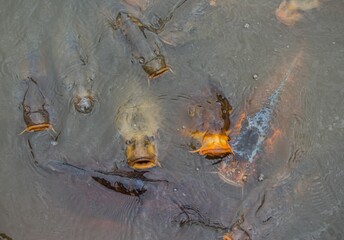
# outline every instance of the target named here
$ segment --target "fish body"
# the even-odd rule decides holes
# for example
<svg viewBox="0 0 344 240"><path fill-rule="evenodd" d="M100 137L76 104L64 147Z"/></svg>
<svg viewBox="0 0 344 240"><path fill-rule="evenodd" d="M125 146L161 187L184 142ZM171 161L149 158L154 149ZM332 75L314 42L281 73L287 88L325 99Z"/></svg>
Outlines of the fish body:
<svg viewBox="0 0 344 240"><path fill-rule="evenodd" d="M43 54L42 50L37 48L30 49L21 66L21 73L23 80L22 80L27 86L24 94L22 102L23 116L26 127L20 134L27 132L34 132L48 130L50 129L54 131L54 130L50 121L50 114L47 108L47 101L41 89L41 85L47 84L48 79L46 64Z"/></svg>
<svg viewBox="0 0 344 240"><path fill-rule="evenodd" d="M171 0L167 2L163 2L160 0L125 0L128 11L137 18L142 19L146 27L151 31L157 33L160 39L165 43L169 45L175 46L184 44L192 39L192 33L195 32L202 22L203 18L213 10L216 4L215 1L201 0Z"/></svg>
<svg viewBox="0 0 344 240"><path fill-rule="evenodd" d="M137 18L125 12L121 12L117 14L115 26L120 29L121 32L126 39L132 51L133 55L138 61L142 66L142 67L147 74L150 79L158 77L170 70L166 63L165 58L162 54L160 49L162 45L158 37L155 33L148 31L143 23Z"/></svg>
<svg viewBox="0 0 344 240"><path fill-rule="evenodd" d="M128 85L125 92L127 93L123 101L117 109L115 117L115 125L123 139L126 145L125 155L129 166L135 169L141 169L150 168L159 165L157 149L157 135L159 127L161 123L161 110L155 98L135 83L135 78Z"/></svg>
<svg viewBox="0 0 344 240"><path fill-rule="evenodd" d="M149 229L154 226L175 226L175 224L182 226L185 224L192 225L200 225L212 229L216 231L229 229L224 220L219 220L218 217L221 213L231 211L235 205L233 202L229 203L219 200L224 198L223 192L213 189L205 188L202 182L196 180L188 177L187 179L176 178L174 174L163 168L157 168L139 171L127 169L118 169L107 172L84 168L57 160L52 160L43 166L45 170L59 174L70 175L74 180L72 186L68 180L68 188L72 188L73 193L77 194L79 198L84 198L88 202L95 202L99 208L95 209L96 213L100 211L104 210L104 214L100 215L101 219L107 218L111 219L112 223L118 221L123 222L122 216L128 219L128 215L133 217L140 223L138 227L136 225L132 225L141 237L146 233L146 229ZM97 221L98 225L103 222L98 219L92 219ZM219 202L215 207L210 203ZM144 224L145 228L141 230L141 224ZM121 214L124 210L124 216Z"/></svg>
<svg viewBox="0 0 344 240"><path fill-rule="evenodd" d="M49 161L44 167L50 170L55 172L68 173L75 175L83 176L87 176L91 178L95 181L108 188L116 192L132 196L139 196L147 191L146 182L153 181L144 177L145 172L132 172L124 170L116 170L109 172L103 172L82 168L65 162L55 161Z"/></svg>
<svg viewBox="0 0 344 240"><path fill-rule="evenodd" d="M303 13L301 12L306 11L319 7L321 1L317 0L288 0L290 1L283 0L277 9L276 8L275 15L276 17L279 21L288 26L292 26L303 18Z"/></svg>
<svg viewBox="0 0 344 240"><path fill-rule="evenodd" d="M72 90L72 99L71 101L76 111L86 114L91 112L94 108L96 97L93 88L95 77L95 65L90 55L86 50L84 46L82 41L86 36L78 33L77 29L70 28L63 40L59 49L63 49L64 50L59 52L59 59L63 73L64 82L68 90Z"/></svg>
<svg viewBox="0 0 344 240"><path fill-rule="evenodd" d="M53 129L52 124L51 126L50 121L49 112L45 108L46 100L37 83L33 78L29 77L26 81L28 86L26 91L24 97L22 104L23 110L23 117L26 124L26 128L24 129L22 133L27 132L33 132L51 129Z"/></svg>
<svg viewBox="0 0 344 240"><path fill-rule="evenodd" d="M278 102L279 97L284 87L287 76L281 82L277 89L276 89L268 99L267 104L260 110L251 116L250 115L246 116L246 117L242 124L240 132L235 141L232 145L233 150L237 158L245 159L251 163L255 160L262 149L262 146L269 134L271 130L271 122L275 108Z"/></svg>
<svg viewBox="0 0 344 240"><path fill-rule="evenodd" d="M287 85L291 87L294 75L300 63L303 52L301 49L286 70L283 69L284 73L277 84L268 97L265 103L257 110L251 114L242 114L233 131L234 135L231 144L234 153L232 158L222 162L218 169L220 178L230 184L237 186L242 186L247 180L248 176L254 172L255 161L268 151L267 146L272 145L284 129L274 128L273 123L276 111L281 101L281 95L285 93ZM273 79L275 83L279 79ZM275 84L270 82L270 85ZM285 108L287 106L281 106Z"/></svg>

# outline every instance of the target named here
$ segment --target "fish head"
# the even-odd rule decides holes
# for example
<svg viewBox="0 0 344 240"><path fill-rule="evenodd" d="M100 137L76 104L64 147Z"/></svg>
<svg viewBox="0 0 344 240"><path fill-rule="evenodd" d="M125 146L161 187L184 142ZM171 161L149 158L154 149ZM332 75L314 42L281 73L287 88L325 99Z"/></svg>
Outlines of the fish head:
<svg viewBox="0 0 344 240"><path fill-rule="evenodd" d="M225 161L221 162L219 167L218 168L218 176L225 182L231 185L238 187L242 187L247 181L249 176L253 173L254 169L254 165L248 161L245 161L237 160L234 155L234 159L233 159L229 161Z"/></svg>
<svg viewBox="0 0 344 240"><path fill-rule="evenodd" d="M24 108L24 120L27 126L22 133L27 132L34 132L52 129L52 125L50 124L49 113L44 109L40 109L36 111L31 112L30 107L26 106Z"/></svg>
<svg viewBox="0 0 344 240"><path fill-rule="evenodd" d="M202 155L213 158L223 157L229 154L233 153L233 151L231 147L228 142L229 138L227 134L225 133L211 133L207 132L201 133L196 132L198 133L194 133L196 139L200 139L200 135L201 137L202 135L200 143L202 144L200 148L192 152L196 153L196 152Z"/></svg>
<svg viewBox="0 0 344 240"><path fill-rule="evenodd" d="M152 79L160 76L166 72L170 70L165 61L165 59L163 55L157 55L157 56L143 64L142 66L144 70L148 75L149 79Z"/></svg>
<svg viewBox="0 0 344 240"><path fill-rule="evenodd" d="M126 148L125 152L128 164L131 168L138 169L146 169L154 167L158 165L160 165L159 164L157 160L157 153L155 144L154 140L154 136L150 136L144 135L143 136L139 135L132 138L128 140L126 140Z"/></svg>
<svg viewBox="0 0 344 240"><path fill-rule="evenodd" d="M77 95L73 100L73 103L76 110L81 113L86 114L90 113L93 110L94 106L94 97L93 97L90 95L81 96Z"/></svg>

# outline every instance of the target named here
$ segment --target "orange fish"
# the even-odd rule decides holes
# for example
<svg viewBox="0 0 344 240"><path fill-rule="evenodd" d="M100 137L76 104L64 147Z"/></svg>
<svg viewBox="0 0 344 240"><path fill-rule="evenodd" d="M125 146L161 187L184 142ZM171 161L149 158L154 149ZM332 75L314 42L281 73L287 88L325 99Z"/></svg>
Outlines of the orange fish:
<svg viewBox="0 0 344 240"><path fill-rule="evenodd" d="M302 11L306 11L312 9L317 8L320 4L319 0L291 0L289 1L283 0L277 9L276 8L275 15L276 17L279 21L288 26L292 26L297 22L303 18L302 13Z"/></svg>
<svg viewBox="0 0 344 240"><path fill-rule="evenodd" d="M192 103L189 107L189 115L194 126L192 129L188 129L186 134L190 136L201 144L199 148L191 152L206 156L210 158L220 158L232 153L233 151L228 142L230 141L229 134L230 120L229 118L232 108L227 98L218 89L213 86L211 86L205 95L199 96L193 99Z"/></svg>

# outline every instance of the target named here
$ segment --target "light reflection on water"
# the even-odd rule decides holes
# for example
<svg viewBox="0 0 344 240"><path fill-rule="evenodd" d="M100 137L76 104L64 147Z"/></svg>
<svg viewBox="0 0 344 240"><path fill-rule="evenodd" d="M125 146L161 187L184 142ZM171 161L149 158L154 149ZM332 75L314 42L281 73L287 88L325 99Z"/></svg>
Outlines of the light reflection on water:
<svg viewBox="0 0 344 240"><path fill-rule="evenodd" d="M5 233L14 239L143 239L217 239L223 235L240 214L245 215L244 227L253 229L255 239L341 239L343 235L340 224L343 219L343 160L342 145L344 122L343 58L342 19L340 13L344 6L340 1L325 2L318 8L304 13L304 18L292 27L288 27L277 21L273 13L280 1L217 1L217 7L201 8L200 18L192 18L191 14L197 12L195 0L188 0L186 5L176 10L175 21L177 25L186 21L189 32L175 32L176 46L164 44L165 56L173 71L153 80L148 84L146 75L133 59L127 44L108 25L104 19L110 10L123 9L119 2L86 3L79 1L14 1L3 3L0 28L1 94L1 148L2 158L0 170L0 233ZM243 190L226 184L219 179L212 161L190 153L189 139L180 136L178 131L186 120L184 109L189 98L202 93L201 89L210 81L221 87L234 109L230 119L234 125L242 113L250 110L254 104L261 105L269 88L261 90L278 69L292 59L301 43L304 43L305 58L297 74L303 84L293 92L287 92L282 100L290 98L275 113L276 125L287 130L280 144L257 161L257 172ZM115 110L124 98L130 98L125 90L134 80L138 82L137 95L150 94L162 108L161 124L159 128L158 151L162 169L153 170L149 175L153 178L169 180L169 184L151 184L147 193L140 198L120 194L104 188L87 176L68 173L58 173L38 167L51 160L61 160L91 169L106 170L117 167L125 168L124 144L114 125ZM53 134L47 132L18 135L24 128L21 105L23 94L22 79L26 77L28 70L37 75L51 111L51 121L59 136L55 146ZM90 115L76 113L71 103L73 80L83 68L70 59L69 50L63 42L70 31L80 35L94 80L92 88L96 95L96 106ZM155 16L166 16L168 10L155 1L142 1L148 5L144 12L148 21L156 21ZM42 52L45 58L41 69L35 70L26 65L32 51ZM166 30L175 31L175 25L167 25L162 37L172 39ZM261 172L265 177L263 182L257 182L255 178ZM252 99L260 99L258 103L251 103Z"/></svg>

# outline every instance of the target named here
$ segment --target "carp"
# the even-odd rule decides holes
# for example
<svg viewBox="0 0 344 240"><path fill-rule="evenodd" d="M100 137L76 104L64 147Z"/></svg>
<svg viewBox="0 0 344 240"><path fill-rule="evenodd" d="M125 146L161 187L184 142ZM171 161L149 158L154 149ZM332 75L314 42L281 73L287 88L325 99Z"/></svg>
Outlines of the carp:
<svg viewBox="0 0 344 240"><path fill-rule="evenodd" d="M19 134L23 134L25 132L33 132L47 130L51 130L55 132L54 128L50 122L49 113L45 108L46 103L45 98L38 85L36 81L32 78L28 76L27 80L28 87L24 95L24 98L22 103L23 111L23 117L26 124L26 128Z"/></svg>
<svg viewBox="0 0 344 240"><path fill-rule="evenodd" d="M135 169L145 169L154 167L159 165L157 149L157 135L160 123L161 123L161 111L159 106L153 96L143 90L133 78L133 81L129 83L126 90L125 89L126 95L117 109L115 117L115 125L124 140L126 146L125 151L126 158L129 166Z"/></svg>
<svg viewBox="0 0 344 240"><path fill-rule="evenodd" d="M202 94L192 97L192 98L188 107L188 115L191 121L193 127L185 130L184 133L199 142L202 145L198 149L191 152L206 156L210 158L216 158L223 157L234 152L229 144L230 121L229 117L232 111L232 107L223 93L216 87L210 84L210 87L206 87Z"/></svg>
<svg viewBox="0 0 344 240"><path fill-rule="evenodd" d="M149 79L152 79L160 76L166 72L168 72L170 69L166 63L164 55L161 53L161 49L162 45L158 37L155 33L147 31L146 26L137 18L127 13L123 12L119 12L116 18L114 23L112 22L110 23L114 30L119 29L130 45L134 58L138 60L139 64L141 64L143 69L147 74Z"/></svg>
<svg viewBox="0 0 344 240"><path fill-rule="evenodd" d="M21 70L22 80L27 86L23 98L22 102L23 116L26 127L20 134L27 132L34 132L47 130L51 130L56 133L50 121L50 114L47 108L48 104L44 94L41 88L43 84L48 80L48 76L45 56L44 55L41 49L33 49L28 52L23 63L21 65Z"/></svg>
<svg viewBox="0 0 344 240"><path fill-rule="evenodd" d="M87 7L91 7L86 4L82 6L76 6L74 2L67 2L66 9L70 10L63 13L64 19L73 19L67 23L60 21L56 21L56 27L58 30L58 34L53 38L54 50L54 55L56 63L56 68L62 83L63 88L69 93L70 102L76 111L83 114L88 114L92 112L97 101L95 86L96 80L98 76L98 63L95 56L100 42L100 27L94 14L94 12L91 13ZM87 21L83 21L79 14L82 14Z"/></svg>
<svg viewBox="0 0 344 240"><path fill-rule="evenodd" d="M321 1L317 0L288 0L290 1L283 0L279 6L275 11L275 15L278 20L284 24L288 26L292 26L297 22L303 18L302 13L302 11L305 11L313 9L319 7Z"/></svg>
<svg viewBox="0 0 344 240"><path fill-rule="evenodd" d="M268 86L264 85L258 90L258 97L262 97L261 95L267 93L273 85L274 88L268 97L266 102L256 110L251 109L250 114L242 113L232 132L232 143L231 143L234 153L231 159L221 162L218 168L218 173L221 179L230 184L236 186L241 186L246 182L249 175L254 172L254 166L257 160L270 151L271 151L273 146L283 133L283 129L275 127L273 124L274 117L278 106L284 104L283 107L286 108L286 102L290 99L286 96L287 88L294 84L293 88L298 85L294 81L297 70L300 65L303 54L302 48L296 55L291 63L287 66L283 66L282 70L278 71L278 76L274 78L270 81ZM253 102L255 103L262 102L255 98ZM286 98L281 102L281 96Z"/></svg>

